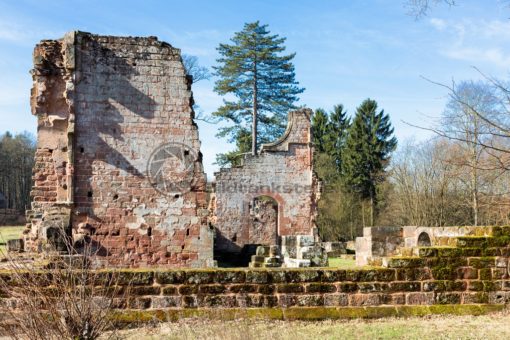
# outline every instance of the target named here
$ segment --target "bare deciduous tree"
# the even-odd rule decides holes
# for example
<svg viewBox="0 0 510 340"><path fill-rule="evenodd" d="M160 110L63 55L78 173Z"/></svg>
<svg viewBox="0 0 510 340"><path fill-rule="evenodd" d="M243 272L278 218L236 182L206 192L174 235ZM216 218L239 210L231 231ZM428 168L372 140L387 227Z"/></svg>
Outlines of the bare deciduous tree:
<svg viewBox="0 0 510 340"><path fill-rule="evenodd" d="M408 9L408 14L414 16L417 20L427 15L431 9L433 7L441 3L446 4L449 6L454 6L458 0L404 0L404 6Z"/></svg>
<svg viewBox="0 0 510 340"><path fill-rule="evenodd" d="M191 55L183 54L182 57L183 64L187 74L192 77L192 83L196 83L202 80L206 80L210 79L211 75L209 71L206 67L199 65L197 57Z"/></svg>
<svg viewBox="0 0 510 340"><path fill-rule="evenodd" d="M114 316L116 309L126 304L129 296L130 283L119 269L104 271L94 269L93 265L97 258L94 248L89 244L80 247L80 255L76 251L62 228L62 232L67 248L68 255L49 253L40 262L49 264L45 266L8 255L8 264L0 276L0 290L3 296L0 306L0 332L14 339L47 340L73 339L84 340L92 340L106 335L108 340L115 338Z"/></svg>

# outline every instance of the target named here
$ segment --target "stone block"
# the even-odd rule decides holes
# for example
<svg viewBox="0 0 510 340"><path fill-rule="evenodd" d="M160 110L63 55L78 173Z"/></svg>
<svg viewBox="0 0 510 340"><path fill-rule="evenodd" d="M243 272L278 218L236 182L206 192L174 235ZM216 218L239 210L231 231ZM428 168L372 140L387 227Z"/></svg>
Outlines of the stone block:
<svg viewBox="0 0 510 340"><path fill-rule="evenodd" d="M7 240L7 251L10 252L23 252L24 250L24 240L20 238L21 239L15 239Z"/></svg>

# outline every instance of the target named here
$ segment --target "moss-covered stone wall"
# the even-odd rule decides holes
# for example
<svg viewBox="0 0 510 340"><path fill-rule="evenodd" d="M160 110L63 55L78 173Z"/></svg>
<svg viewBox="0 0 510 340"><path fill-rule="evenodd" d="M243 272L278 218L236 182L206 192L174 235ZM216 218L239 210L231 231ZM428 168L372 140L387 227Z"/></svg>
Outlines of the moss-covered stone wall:
<svg viewBox="0 0 510 340"><path fill-rule="evenodd" d="M476 313L501 308L510 302L510 278L509 268L510 246L510 227L495 228L491 236L458 237L457 247L423 247L418 249L419 256L389 258L385 267L349 270L331 268L215 269L114 270L119 277L116 283L122 286L130 286L129 296L118 306L134 315L163 315L170 319L177 315L211 314L213 310L221 309L221 315L237 315L240 310L246 310L247 315L261 313L266 316L278 318L282 313L306 314L306 318L315 318L346 315L373 316L381 311L379 316L439 313ZM108 276L113 271L103 270Z"/></svg>

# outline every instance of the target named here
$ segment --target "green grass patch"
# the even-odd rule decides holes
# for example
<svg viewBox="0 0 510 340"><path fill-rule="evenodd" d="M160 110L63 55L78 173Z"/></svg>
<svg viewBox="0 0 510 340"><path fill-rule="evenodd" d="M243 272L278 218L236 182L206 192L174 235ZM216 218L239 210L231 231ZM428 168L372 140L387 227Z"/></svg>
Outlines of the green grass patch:
<svg viewBox="0 0 510 340"><path fill-rule="evenodd" d="M336 258L332 257L334 258L329 258L329 267L339 268L342 269L350 269L357 268L354 259Z"/></svg>
<svg viewBox="0 0 510 340"><path fill-rule="evenodd" d="M24 226L0 226L0 257L2 257L2 254L6 252L6 244L8 240L20 238L22 235L22 231L23 233Z"/></svg>

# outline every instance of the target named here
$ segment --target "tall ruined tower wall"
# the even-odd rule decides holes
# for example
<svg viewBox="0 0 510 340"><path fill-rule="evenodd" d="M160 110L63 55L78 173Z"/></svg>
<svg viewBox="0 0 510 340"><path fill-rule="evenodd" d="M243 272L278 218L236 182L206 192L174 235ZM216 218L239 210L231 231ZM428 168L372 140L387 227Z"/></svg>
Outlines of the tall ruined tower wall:
<svg viewBox="0 0 510 340"><path fill-rule="evenodd" d="M93 245L97 251L107 262L137 266L206 266L212 263L212 233L207 224L206 178L202 168L198 131L193 119L191 81L184 69L179 50L152 37L144 38L101 36L73 31L60 40L43 41L35 47L32 98L32 111L38 118L38 140L34 173L33 206L29 214L30 224L26 231L26 249L34 250L63 247L56 234L57 228L63 228L76 245L85 240Z"/></svg>

